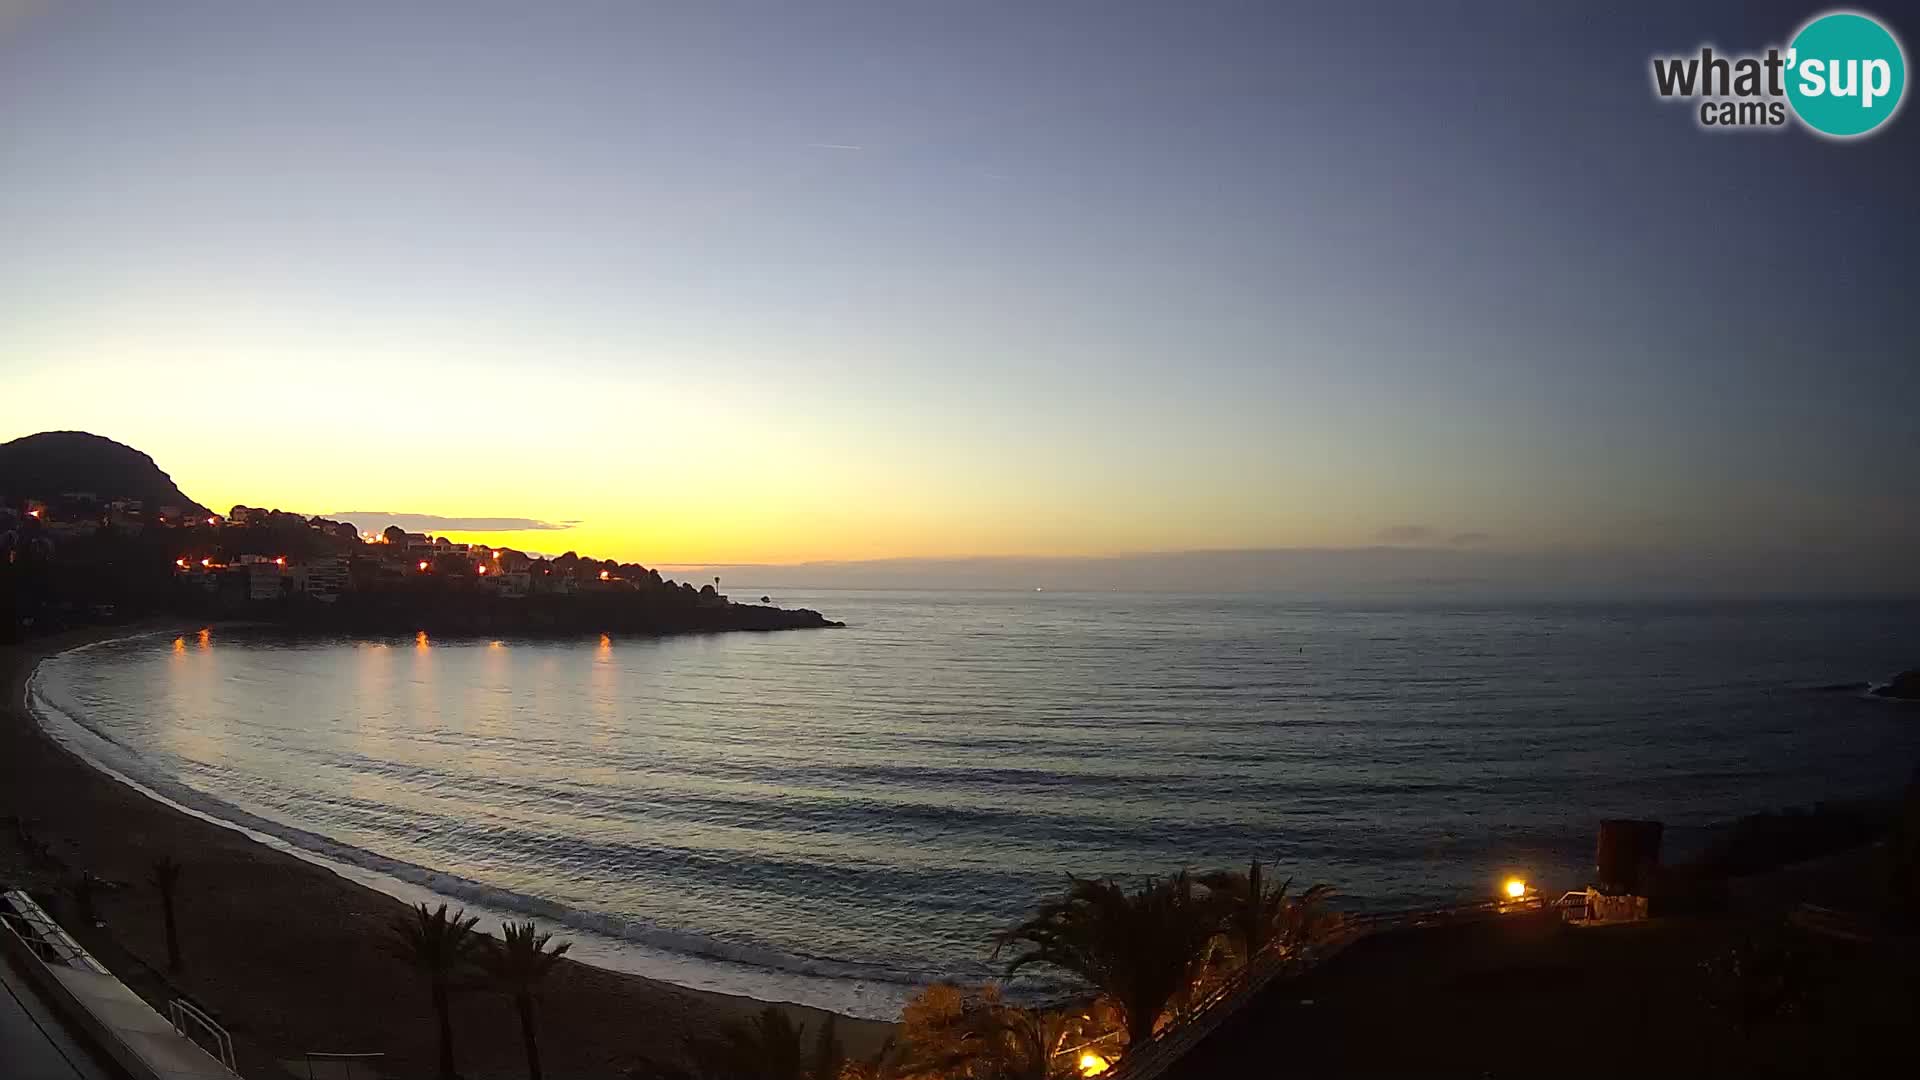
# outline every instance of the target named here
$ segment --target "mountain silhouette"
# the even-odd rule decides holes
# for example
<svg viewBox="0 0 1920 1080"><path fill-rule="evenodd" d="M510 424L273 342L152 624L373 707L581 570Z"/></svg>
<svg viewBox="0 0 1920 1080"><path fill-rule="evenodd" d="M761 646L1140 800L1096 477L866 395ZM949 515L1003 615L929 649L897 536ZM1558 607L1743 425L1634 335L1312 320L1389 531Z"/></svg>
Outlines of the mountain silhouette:
<svg viewBox="0 0 1920 1080"><path fill-rule="evenodd" d="M104 437L79 431L52 431L25 436L0 445L0 496L10 501L27 498L49 499L76 492L92 493L98 500L139 499L150 508L171 505L206 514L206 509L187 497L146 453Z"/></svg>

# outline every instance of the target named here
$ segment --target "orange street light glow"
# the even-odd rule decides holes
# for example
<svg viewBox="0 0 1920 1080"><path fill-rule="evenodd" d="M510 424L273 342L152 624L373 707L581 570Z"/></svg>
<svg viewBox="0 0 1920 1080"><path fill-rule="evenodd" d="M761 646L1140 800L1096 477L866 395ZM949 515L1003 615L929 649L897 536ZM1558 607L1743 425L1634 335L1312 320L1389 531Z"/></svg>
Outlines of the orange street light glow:
<svg viewBox="0 0 1920 1080"><path fill-rule="evenodd" d="M276 565L283 567L287 564L287 559L283 556L275 559Z"/></svg>
<svg viewBox="0 0 1920 1080"><path fill-rule="evenodd" d="M1505 892L1508 897L1514 899L1521 899L1525 897L1527 890L1527 886L1524 880L1517 878L1511 878L1505 884Z"/></svg>
<svg viewBox="0 0 1920 1080"><path fill-rule="evenodd" d="M476 573L480 576L485 576L487 572L487 567L483 564L476 564Z"/></svg>
<svg viewBox="0 0 1920 1080"><path fill-rule="evenodd" d="M1089 1051L1081 1055L1078 1064L1082 1076L1093 1076L1101 1074L1107 1071L1109 1067L1109 1062L1098 1054Z"/></svg>
<svg viewBox="0 0 1920 1080"><path fill-rule="evenodd" d="M211 558L203 558L201 561L201 567L212 567L212 562Z"/></svg>
<svg viewBox="0 0 1920 1080"><path fill-rule="evenodd" d="M418 568L420 572L426 572L429 567L429 563L423 560L418 563Z"/></svg>

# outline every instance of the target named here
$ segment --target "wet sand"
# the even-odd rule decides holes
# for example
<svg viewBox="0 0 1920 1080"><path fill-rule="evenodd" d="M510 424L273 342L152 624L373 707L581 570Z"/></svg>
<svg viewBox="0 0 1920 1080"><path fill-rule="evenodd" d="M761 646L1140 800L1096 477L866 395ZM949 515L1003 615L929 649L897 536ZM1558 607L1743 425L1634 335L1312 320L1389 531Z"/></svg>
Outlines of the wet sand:
<svg viewBox="0 0 1920 1080"><path fill-rule="evenodd" d="M378 1070L390 1077L431 1075L434 1065L434 1026L427 987L418 975L385 950L391 922L407 913L406 904L292 855L270 849L231 829L179 812L95 770L44 736L25 706L26 681L39 660L90 641L188 627L167 621L59 634L0 651L5 690L0 723L0 879L33 889L92 952L152 1003L187 994L218 1017L235 1038L241 1072L253 1079L283 1074L276 1062L299 1059L305 1051L385 1053ZM567 961L549 976L537 1007L543 1067L548 1077L620 1077L656 1062L677 1063L684 1038L758 1012L763 1002L679 987ZM468 1078L519 1077L526 1073L517 1020L511 1002L487 991L459 994L454 1009L456 1060ZM164 854L183 864L177 904L183 971L168 975L159 895L146 882L151 864ZM893 1025L840 1017L836 1025L851 1054L869 1053L884 1041ZM85 871L109 883L96 891L95 907L104 927L81 926L69 885ZM813 1033L825 1013L784 1004ZM16 820L51 857L26 850Z"/></svg>

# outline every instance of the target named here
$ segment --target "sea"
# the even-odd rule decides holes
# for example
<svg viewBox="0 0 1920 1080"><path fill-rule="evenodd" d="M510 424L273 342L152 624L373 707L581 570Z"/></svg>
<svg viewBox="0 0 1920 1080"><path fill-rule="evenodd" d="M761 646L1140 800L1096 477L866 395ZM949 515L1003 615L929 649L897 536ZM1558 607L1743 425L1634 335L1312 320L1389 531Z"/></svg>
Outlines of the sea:
<svg viewBox="0 0 1920 1080"><path fill-rule="evenodd" d="M1920 663L1920 600L1671 599L1628 602L964 591L799 591L750 587L847 623L843 629L652 638L519 639L321 638L229 627L101 642L45 661L31 685L35 711L51 733L100 766L153 794L410 900L443 898L494 919L531 917L570 938L586 961L698 987L888 1019L924 983L997 977L995 937L1076 875L1127 879L1270 862L1298 888L1326 882L1349 909L1396 909L1486 898L1510 875L1548 892L1585 886L1600 819L1625 816L1665 821L1670 857L1698 846L1716 825L1754 811L1895 793L1920 760L1920 707L1871 697L1867 686Z"/></svg>

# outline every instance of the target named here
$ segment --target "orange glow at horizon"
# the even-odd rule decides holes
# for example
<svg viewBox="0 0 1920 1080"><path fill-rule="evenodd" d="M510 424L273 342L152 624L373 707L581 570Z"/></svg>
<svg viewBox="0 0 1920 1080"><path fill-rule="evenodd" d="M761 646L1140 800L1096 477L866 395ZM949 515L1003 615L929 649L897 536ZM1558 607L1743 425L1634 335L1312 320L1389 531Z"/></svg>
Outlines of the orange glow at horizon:
<svg viewBox="0 0 1920 1080"><path fill-rule="evenodd" d="M1078 557L1134 552L1268 546L1331 546L1371 543L1374 522L1354 522L1351 496L1337 480L1303 475L1296 465L1262 463L1198 469L1131 453L1096 461L1064 432L983 449L962 431L898 432L897 453L873 454L874 415L821 420L797 430L747 417L730 427L734 436L679 468L646 476L644 505L609 493L604 472L554 468L562 460L644 461L711 441L702 392L675 408L672 388L649 387L667 423L636 428L620 401L588 386L555 388L571 403L566 427L511 425L485 470L396 468L388 447L258 420L224 421L220 439L153 423L142 404L171 392L134 376L112 402L79 412L72 424L107 434L151 454L189 496L216 510L243 503L350 521L378 544L387 521L356 510L368 507L446 518L445 525L407 521L402 527L505 553L507 549L667 566L985 556ZM429 422L395 404L381 405L364 423L410 430L427 440L459 440L500 415L497 400L468 400L457 392ZM509 516L561 526L537 529L463 528L474 517ZM1245 498L1247 481L1256 470L1263 484L1283 484L1290 498L1280 502ZM250 438L287 449L283 456L234 455L232 441ZM320 403L364 410L366 402L326 398ZM1035 475L1030 466L1041 459L1059 466ZM407 375L393 402L408 400ZM392 379L391 364L367 372Z"/></svg>

